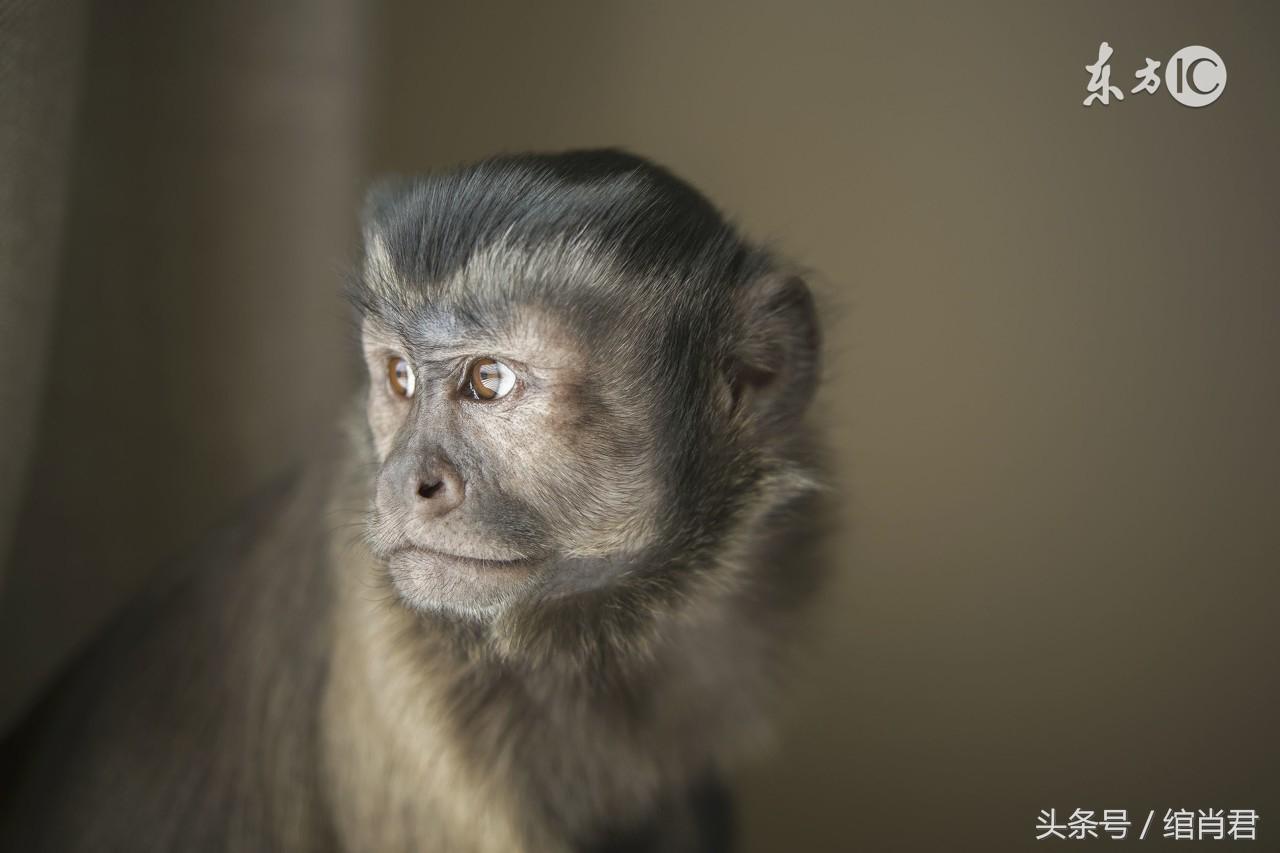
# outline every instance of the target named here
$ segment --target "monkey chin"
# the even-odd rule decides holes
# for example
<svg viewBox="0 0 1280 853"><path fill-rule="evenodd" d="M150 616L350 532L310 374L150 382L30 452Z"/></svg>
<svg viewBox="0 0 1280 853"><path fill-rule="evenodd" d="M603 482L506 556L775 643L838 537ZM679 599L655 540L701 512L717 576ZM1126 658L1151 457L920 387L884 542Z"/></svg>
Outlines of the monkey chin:
<svg viewBox="0 0 1280 853"><path fill-rule="evenodd" d="M493 560L459 556L431 550L415 549L398 551L387 560L390 579L401 600L410 608L426 613L446 614L477 619L489 619L499 614L509 606L525 597L536 585L542 561L531 559Z"/></svg>

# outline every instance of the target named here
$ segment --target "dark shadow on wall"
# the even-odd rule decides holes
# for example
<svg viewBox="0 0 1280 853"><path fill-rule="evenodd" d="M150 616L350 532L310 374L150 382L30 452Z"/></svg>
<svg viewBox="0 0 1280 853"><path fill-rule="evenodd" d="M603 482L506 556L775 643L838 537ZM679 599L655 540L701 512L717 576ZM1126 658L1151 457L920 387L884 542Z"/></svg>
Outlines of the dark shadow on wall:
<svg viewBox="0 0 1280 853"><path fill-rule="evenodd" d="M163 562L197 540L205 529L324 438L354 381L348 318L339 296L343 266L351 262L362 170L365 23L360 2L325 0L319 3L93 4L72 169L67 238L51 342L46 399L0 612L0 724L10 720L34 688Z"/></svg>

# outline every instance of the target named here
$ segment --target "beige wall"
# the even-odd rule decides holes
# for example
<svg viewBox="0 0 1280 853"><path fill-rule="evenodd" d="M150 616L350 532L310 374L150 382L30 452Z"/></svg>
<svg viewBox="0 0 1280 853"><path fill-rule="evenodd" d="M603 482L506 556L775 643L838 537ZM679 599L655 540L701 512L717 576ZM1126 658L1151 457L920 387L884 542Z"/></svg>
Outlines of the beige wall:
<svg viewBox="0 0 1280 853"><path fill-rule="evenodd" d="M783 731L783 752L743 777L746 849L1021 849L1040 808L1258 808L1280 820L1276 599L1280 589L1280 289L1277 274L1280 18L1271 4L875 4L738 4L525 4L501 17L491 8L405 3L374 12L360 128L350 128L353 105L324 93L353 84L354 60L333 42L302 50L295 29L238 30L211 48L193 39L154 63L175 62L202 80L247 38L251 68L277 69L257 102L224 104L225 133L168 122L178 109L150 65L117 46L98 56L97 113L109 126L107 91L143 124L107 137L127 167L124 177L83 176L72 233L80 238L60 316L59 351L27 529L67 525L52 563L42 538L20 537L14 589L0 612L7 678L45 666L67 646L46 623L86 625L102 608L76 596L128 588L143 566L176 549L310 437L340 396L328 380L346 364L334 274L352 234L348 147L365 141L364 173L413 172L502 150L619 144L659 159L703 187L748 229L814 267L827 302L828 372L822 403L842 505L829 553L839 569ZM1163 92L1084 110L1086 71L1103 39L1115 46L1114 79L1129 89L1145 55L1162 59L1187 43L1215 47L1231 71L1225 96L1201 111L1178 106ZM142 74L168 112L142 109L111 75ZM133 205L138 180L174 207ZM253 191L262 180L280 188L278 198Z"/></svg>

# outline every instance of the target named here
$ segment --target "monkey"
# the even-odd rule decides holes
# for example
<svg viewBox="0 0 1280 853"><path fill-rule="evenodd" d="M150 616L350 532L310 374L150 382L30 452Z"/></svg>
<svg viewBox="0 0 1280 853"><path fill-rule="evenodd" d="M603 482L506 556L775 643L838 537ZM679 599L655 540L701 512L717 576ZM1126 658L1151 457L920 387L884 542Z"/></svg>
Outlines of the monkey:
<svg viewBox="0 0 1280 853"><path fill-rule="evenodd" d="M618 148L506 155L372 187L362 217L363 253L348 287L366 380L327 458L278 484L115 624L8 741L0 800L0 846L7 850L703 851L732 849L736 829L727 774L771 740L771 721L823 573L815 552L822 480L819 441L808 412L820 378L818 309L804 273L763 245L748 241L704 194L662 166Z"/></svg>

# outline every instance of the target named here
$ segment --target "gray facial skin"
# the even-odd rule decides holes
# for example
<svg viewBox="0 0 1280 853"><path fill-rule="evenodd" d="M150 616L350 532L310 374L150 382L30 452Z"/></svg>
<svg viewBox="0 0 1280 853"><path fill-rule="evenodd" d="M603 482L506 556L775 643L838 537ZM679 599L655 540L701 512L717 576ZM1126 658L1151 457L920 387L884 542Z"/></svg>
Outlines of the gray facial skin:
<svg viewBox="0 0 1280 853"><path fill-rule="evenodd" d="M802 279L770 254L746 242L699 193L661 168L620 151L514 156L383 187L372 193L364 218L365 256L351 287L369 380L339 465L318 467L281 487L164 592L130 612L9 742L0 794L0 847L27 850L727 850L730 827L718 776L767 737L767 712L819 571L812 557L815 451L803 418L817 381L818 333L813 302Z"/></svg>

